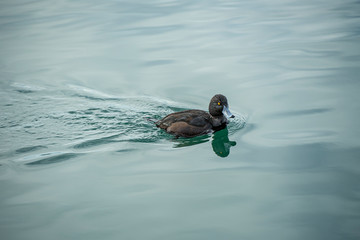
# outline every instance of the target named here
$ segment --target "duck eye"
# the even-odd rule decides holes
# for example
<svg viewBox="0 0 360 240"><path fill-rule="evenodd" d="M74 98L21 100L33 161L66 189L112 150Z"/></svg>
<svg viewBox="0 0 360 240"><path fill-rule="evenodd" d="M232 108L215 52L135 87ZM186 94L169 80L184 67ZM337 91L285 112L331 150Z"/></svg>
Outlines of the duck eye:
<svg viewBox="0 0 360 240"><path fill-rule="evenodd" d="M220 101L219 103L218 101L218 105L221 105Z"/></svg>

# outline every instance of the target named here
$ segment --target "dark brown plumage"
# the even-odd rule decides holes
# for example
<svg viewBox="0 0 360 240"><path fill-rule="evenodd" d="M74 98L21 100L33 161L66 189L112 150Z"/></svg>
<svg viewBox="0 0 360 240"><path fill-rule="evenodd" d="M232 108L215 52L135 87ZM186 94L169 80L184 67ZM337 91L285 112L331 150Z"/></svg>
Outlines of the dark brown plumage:
<svg viewBox="0 0 360 240"><path fill-rule="evenodd" d="M228 103L226 97L220 94L216 94L211 100L209 106L209 113L201 110L189 110L173 113L168 115L159 121L155 122L156 126L167 131L169 133L174 135L178 137L193 137L205 134L225 128L228 123L228 118L232 118L235 116L231 114L228 108Z"/></svg>

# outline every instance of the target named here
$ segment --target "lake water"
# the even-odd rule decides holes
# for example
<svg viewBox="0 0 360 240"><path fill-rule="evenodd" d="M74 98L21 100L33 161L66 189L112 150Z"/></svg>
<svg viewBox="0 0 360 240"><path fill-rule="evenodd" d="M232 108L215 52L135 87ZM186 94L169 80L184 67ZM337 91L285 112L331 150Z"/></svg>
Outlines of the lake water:
<svg viewBox="0 0 360 240"><path fill-rule="evenodd" d="M0 2L0 235L3 240L24 239L207 239L360 239L360 1L337 1L255 0L233 1L229 0L187 1L156 0L78 1L13 0ZM192 139L176 139L157 128L145 118L159 119L172 112L187 109L207 109L210 98L218 92L227 96L231 110L236 117L225 130Z"/></svg>

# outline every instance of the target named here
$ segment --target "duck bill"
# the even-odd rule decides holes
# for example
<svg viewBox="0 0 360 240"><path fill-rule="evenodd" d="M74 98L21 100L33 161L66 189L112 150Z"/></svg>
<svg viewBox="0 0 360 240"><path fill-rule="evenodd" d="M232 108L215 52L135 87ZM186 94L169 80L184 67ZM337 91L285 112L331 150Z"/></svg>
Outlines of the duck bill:
<svg viewBox="0 0 360 240"><path fill-rule="evenodd" d="M225 105L223 108L222 114L223 113L227 119L232 118L234 118L235 117Z"/></svg>

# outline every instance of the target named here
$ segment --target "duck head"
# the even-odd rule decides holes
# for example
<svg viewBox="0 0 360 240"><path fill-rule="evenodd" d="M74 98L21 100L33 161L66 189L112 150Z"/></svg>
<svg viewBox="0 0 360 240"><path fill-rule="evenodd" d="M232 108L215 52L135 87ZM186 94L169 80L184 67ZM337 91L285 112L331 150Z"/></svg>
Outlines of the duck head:
<svg viewBox="0 0 360 240"><path fill-rule="evenodd" d="M230 118L234 118L235 116L230 112L227 99L224 95L220 94L216 94L210 101L209 108L209 113L214 117L220 117L224 116L228 119Z"/></svg>

